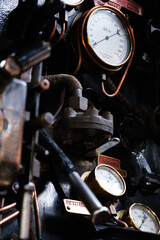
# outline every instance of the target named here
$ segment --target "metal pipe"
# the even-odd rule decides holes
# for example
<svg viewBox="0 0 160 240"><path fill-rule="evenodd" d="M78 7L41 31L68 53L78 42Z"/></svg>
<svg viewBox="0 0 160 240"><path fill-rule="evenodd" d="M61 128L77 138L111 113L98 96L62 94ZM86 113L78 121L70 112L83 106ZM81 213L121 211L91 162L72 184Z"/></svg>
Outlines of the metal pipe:
<svg viewBox="0 0 160 240"><path fill-rule="evenodd" d="M36 217L37 227L37 235L39 240L42 239L41 234L41 222L39 208L38 202L36 188L34 183L34 204Z"/></svg>
<svg viewBox="0 0 160 240"><path fill-rule="evenodd" d="M30 229L31 207L32 199L34 188L34 184L31 182L30 182L24 186L24 190L22 204L21 212L20 223L19 238L22 240L30 239Z"/></svg>
<svg viewBox="0 0 160 240"><path fill-rule="evenodd" d="M31 67L41 62L45 59L49 57L51 52L51 48L50 43L42 41L43 42L37 42L31 45L32 46L27 46L22 49L21 49L14 53L5 60L4 59L1 63L0 61L0 68L5 76L10 77L15 77L27 70Z"/></svg>
<svg viewBox="0 0 160 240"><path fill-rule="evenodd" d="M17 203L13 203L4 207L0 208L0 213L10 209L16 206Z"/></svg>
<svg viewBox="0 0 160 240"><path fill-rule="evenodd" d="M124 221L123 221L119 219L118 219L114 216L113 215L113 220L119 224L119 225L124 227L127 228L128 228L127 222L126 224Z"/></svg>
<svg viewBox="0 0 160 240"><path fill-rule="evenodd" d="M76 172L74 167L71 161L48 134L45 130L41 130L40 133L40 138L41 136L48 146L48 151L49 149L50 153L56 152L59 158L55 158L58 160L58 165L60 164L63 171L69 179L72 186L75 192L83 202L86 206L88 210L91 214L92 219L92 223L96 225L101 224L106 222L110 216L110 211L108 207L104 207L90 189L86 184L80 177L80 175Z"/></svg>
<svg viewBox="0 0 160 240"><path fill-rule="evenodd" d="M71 93L73 92L75 95L75 90L79 96L79 93L81 96L82 89L83 89L81 84L77 78L72 75L66 74L57 74L55 75L49 75L42 77L49 80L51 85L49 86L54 87L60 87L61 89L66 88L67 88L67 90ZM77 90L78 89L80 90Z"/></svg>
<svg viewBox="0 0 160 240"><path fill-rule="evenodd" d="M13 213L8 216L0 221L0 226L5 223L7 222L18 215L20 211L17 211Z"/></svg>
<svg viewBox="0 0 160 240"><path fill-rule="evenodd" d="M78 173L74 171L75 172L71 172L68 176L71 183L71 185L79 197L85 205L90 213L91 213L92 221L93 224L97 225L105 223L109 218L110 216L110 212L108 208L108 207L103 206L94 194L87 185L83 182Z"/></svg>

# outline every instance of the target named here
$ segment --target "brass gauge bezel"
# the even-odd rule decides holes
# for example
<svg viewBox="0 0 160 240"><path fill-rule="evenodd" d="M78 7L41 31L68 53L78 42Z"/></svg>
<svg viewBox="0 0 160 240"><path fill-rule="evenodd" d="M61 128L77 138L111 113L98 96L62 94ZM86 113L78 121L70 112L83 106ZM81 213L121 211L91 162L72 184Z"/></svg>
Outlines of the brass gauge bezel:
<svg viewBox="0 0 160 240"><path fill-rule="evenodd" d="M135 40L133 30L128 20L124 14L119 10L111 6L96 6L86 13L83 19L82 25L81 38L82 43L84 48L88 55L94 63L103 69L112 71L117 69L119 70L122 66L126 64L130 58L132 53L134 50ZM107 63L100 58L95 52L89 42L87 32L88 24L90 17L96 12L101 10L105 10L113 12L122 22L126 29L128 33L129 38L130 48L128 55L125 60L118 64L113 64Z"/></svg>
<svg viewBox="0 0 160 240"><path fill-rule="evenodd" d="M109 165L105 164L99 164L91 171L86 174L84 172L84 178L82 177L87 184L96 195L100 195L105 197L107 199L111 201L114 201L120 197L125 193L126 189L126 185L124 180L121 174L114 168ZM98 180L96 176L96 172L100 167L104 167L109 168L117 175L121 181L123 185L123 190L121 194L113 194L109 192L102 186L101 185Z"/></svg>
<svg viewBox="0 0 160 240"><path fill-rule="evenodd" d="M128 225L133 227L140 231L142 231L136 224L132 218L132 216L131 212L134 207L138 205L138 206L142 206L149 212L153 215L156 222L157 222L158 230L156 233L157 235L160 231L160 222L158 217L152 209L145 205L141 203L136 203L132 204L129 208L124 214L123 219Z"/></svg>
<svg viewBox="0 0 160 240"><path fill-rule="evenodd" d="M78 0L77 3L72 3L74 4L69 3L65 3L68 1L66 0L64 0L64 3L68 6L77 6L81 4L81 3L85 1L83 0Z"/></svg>

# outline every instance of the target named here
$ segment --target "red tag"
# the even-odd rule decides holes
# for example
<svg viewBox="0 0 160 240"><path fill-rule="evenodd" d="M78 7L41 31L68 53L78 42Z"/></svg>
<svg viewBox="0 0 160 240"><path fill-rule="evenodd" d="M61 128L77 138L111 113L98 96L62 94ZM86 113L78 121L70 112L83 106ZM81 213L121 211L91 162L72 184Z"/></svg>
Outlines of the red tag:
<svg viewBox="0 0 160 240"><path fill-rule="evenodd" d="M128 177L127 176L127 172L124 170L120 169L116 169L123 177L124 178Z"/></svg>
<svg viewBox="0 0 160 240"><path fill-rule="evenodd" d="M94 0L94 2L95 6L100 5L110 5L120 10L123 7L141 16L143 15L142 7L138 4L131 0L110 0L107 2L103 2L103 0Z"/></svg>
<svg viewBox="0 0 160 240"><path fill-rule="evenodd" d="M120 164L120 160L115 158L99 154L98 155L98 165L101 164L106 164L114 168L125 178L127 177L127 173L126 171L121 169Z"/></svg>
<svg viewBox="0 0 160 240"><path fill-rule="evenodd" d="M120 168L120 160L115 158L99 154L98 155L98 165L101 164L106 164L111 166L117 169L118 168Z"/></svg>

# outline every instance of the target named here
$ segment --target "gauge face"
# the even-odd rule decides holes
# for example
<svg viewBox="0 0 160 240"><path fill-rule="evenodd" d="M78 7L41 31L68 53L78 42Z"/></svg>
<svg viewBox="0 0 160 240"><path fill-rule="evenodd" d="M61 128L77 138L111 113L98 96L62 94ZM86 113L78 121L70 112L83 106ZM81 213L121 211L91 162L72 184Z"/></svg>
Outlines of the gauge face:
<svg viewBox="0 0 160 240"><path fill-rule="evenodd" d="M63 0L64 3L68 5L75 6L80 4L85 0Z"/></svg>
<svg viewBox="0 0 160 240"><path fill-rule="evenodd" d="M111 194L115 196L119 196L123 194L125 191L125 183L121 175L111 167L110 166L102 165L98 165L95 172L95 176L100 186L106 191Z"/></svg>
<svg viewBox="0 0 160 240"><path fill-rule="evenodd" d="M142 231L154 233L158 233L159 231L159 222L158 218L152 210L146 206L142 204L133 204L130 208L130 216L135 225L135 227Z"/></svg>
<svg viewBox="0 0 160 240"><path fill-rule="evenodd" d="M127 27L127 26L122 19L116 12L106 8L99 8L92 12L92 13L88 19L87 26L87 33L88 43L90 47L90 48L99 59L105 64L107 64L113 66L119 66L125 63L128 59L130 55L131 51L131 42L130 33Z"/></svg>

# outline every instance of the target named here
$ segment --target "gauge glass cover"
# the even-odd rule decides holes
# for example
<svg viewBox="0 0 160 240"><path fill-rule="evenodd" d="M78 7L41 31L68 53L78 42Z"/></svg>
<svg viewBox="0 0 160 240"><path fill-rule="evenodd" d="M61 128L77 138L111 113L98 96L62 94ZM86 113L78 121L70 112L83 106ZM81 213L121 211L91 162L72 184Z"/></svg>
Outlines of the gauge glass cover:
<svg viewBox="0 0 160 240"><path fill-rule="evenodd" d="M149 208L142 204L135 204L137 205L133 205L130 210L130 215L132 220L136 226L136 227L142 231L154 233L158 233L159 229L159 221L155 214Z"/></svg>
<svg viewBox="0 0 160 240"><path fill-rule="evenodd" d="M115 170L110 167L106 166L100 166L96 169L95 174L96 179L101 187L106 191L111 194L115 196L120 196L124 191L124 184L120 176Z"/></svg>
<svg viewBox="0 0 160 240"><path fill-rule="evenodd" d="M127 26L121 18L114 12L110 10L105 9L101 9L95 10L90 16L87 23L87 34L88 42L90 47L93 51L96 56L104 63L113 66L117 66L121 65L125 62L126 62L130 55L131 46L130 37L129 30L128 32Z"/></svg>
<svg viewBox="0 0 160 240"><path fill-rule="evenodd" d="M84 1L82 0L63 0L64 3L68 5L75 6L73 5L78 5L82 2Z"/></svg>

